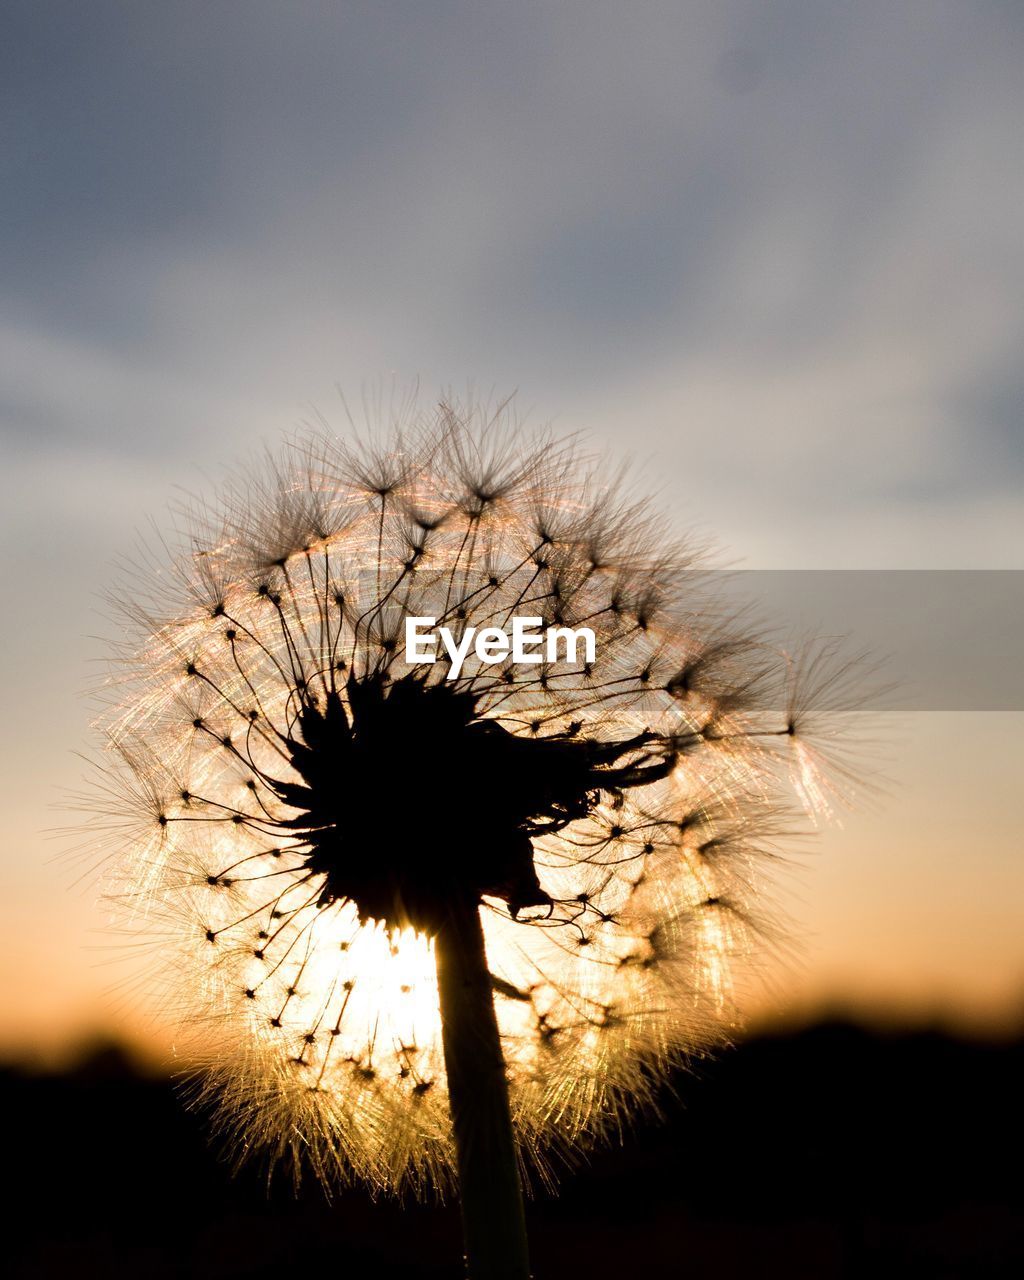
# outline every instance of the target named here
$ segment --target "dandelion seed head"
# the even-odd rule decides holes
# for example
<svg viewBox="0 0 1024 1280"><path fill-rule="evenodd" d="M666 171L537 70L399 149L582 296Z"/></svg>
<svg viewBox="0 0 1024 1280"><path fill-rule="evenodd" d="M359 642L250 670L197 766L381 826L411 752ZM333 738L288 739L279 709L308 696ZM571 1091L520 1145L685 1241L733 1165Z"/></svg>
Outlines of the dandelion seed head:
<svg viewBox="0 0 1024 1280"><path fill-rule="evenodd" d="M790 789L778 753L795 748L797 794L819 808L824 795L814 751L795 733L825 688L824 666L811 664L811 687L696 588L688 572L699 559L573 443L517 435L509 408L445 402L432 414L403 409L400 432L357 449L314 431L182 517L183 551L138 568L122 602L132 635L116 652L115 706L104 720L109 764L93 795L95 846L108 855L112 893L154 936L167 991L188 1017L202 1098L217 1101L222 1129L237 1151L313 1167L328 1183L358 1178L381 1190L422 1189L448 1180L453 1160L432 941L453 895L480 903L518 1144L540 1171L648 1103L669 1071L729 1032L737 967L773 930L762 919L761 885L788 822ZM506 626L515 614L595 631L595 660L484 663L471 652L455 680L445 660L421 667L405 662L404 619L429 616L454 630ZM779 711L779 680L791 691Z"/></svg>

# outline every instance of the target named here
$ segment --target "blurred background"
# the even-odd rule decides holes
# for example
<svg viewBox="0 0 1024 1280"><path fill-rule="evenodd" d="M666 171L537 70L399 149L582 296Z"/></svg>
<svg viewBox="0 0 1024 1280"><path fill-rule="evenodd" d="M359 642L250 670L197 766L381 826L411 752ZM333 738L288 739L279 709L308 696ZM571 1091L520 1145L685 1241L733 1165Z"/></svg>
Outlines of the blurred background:
<svg viewBox="0 0 1024 1280"><path fill-rule="evenodd" d="M319 417L348 430L339 386L352 406L392 381L516 396L520 414L631 459L678 526L715 540L727 564L750 569L1023 570L1024 8L995 0L882 3L456 3L36 3L8 0L1 49L0 509L5 609L0 785L7 824L0 859L6 925L0 934L2 1092L15 1117L26 1212L48 1210L22 1261L25 1275L259 1275L331 1258L360 1270L448 1275L457 1236L450 1211L398 1211L344 1197L342 1217L249 1179L231 1185L165 1082L174 1036L142 994L117 987L94 881L78 882L46 830L67 820L52 807L80 781L91 709L83 697L111 631L101 598L123 556L180 490L203 491L292 427ZM1012 1131L1024 1012L1023 713L937 703L934 709L877 717L888 787L823 833L783 885L800 951L772 960L743 997L746 1030L736 1051L679 1085L685 1103L534 1209L539 1277L582 1267L597 1276L645 1258L663 1274L745 1275L766 1258L790 1275L1005 1275L1020 1261L1019 1186L994 1176L995 1155ZM978 660L968 634L948 673L952 685ZM273 1243L299 1234L310 1249L277 1257Z"/></svg>

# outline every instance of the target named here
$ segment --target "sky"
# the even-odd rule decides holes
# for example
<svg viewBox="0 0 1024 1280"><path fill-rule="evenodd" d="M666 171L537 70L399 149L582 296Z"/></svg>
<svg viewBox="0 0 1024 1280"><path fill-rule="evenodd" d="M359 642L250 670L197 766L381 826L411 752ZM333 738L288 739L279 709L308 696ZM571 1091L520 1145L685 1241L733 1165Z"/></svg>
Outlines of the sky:
<svg viewBox="0 0 1024 1280"><path fill-rule="evenodd" d="M0 971L10 1008L0 1039L20 1048L58 1045L95 1027L143 1025L129 996L108 997L102 919L92 884L74 885L47 829L67 821L53 807L80 778L91 710L84 697L111 629L101 600L138 535L183 490L204 491L256 451L317 414L346 431L343 406L392 383L516 394L519 413L630 459L675 522L716 540L730 564L775 569L1023 569L1024 247L1024 10L1014 3L601 3L133 3L7 3L0 51L0 522L7 598L0 777L9 835L0 856L7 925L0 936ZM905 715L889 736L888 789L824 835L790 890L802 954L770 977L770 1008L783 1012L838 1002L986 1026L1024 1017L1024 881L1017 796L1024 738L1019 711Z"/></svg>

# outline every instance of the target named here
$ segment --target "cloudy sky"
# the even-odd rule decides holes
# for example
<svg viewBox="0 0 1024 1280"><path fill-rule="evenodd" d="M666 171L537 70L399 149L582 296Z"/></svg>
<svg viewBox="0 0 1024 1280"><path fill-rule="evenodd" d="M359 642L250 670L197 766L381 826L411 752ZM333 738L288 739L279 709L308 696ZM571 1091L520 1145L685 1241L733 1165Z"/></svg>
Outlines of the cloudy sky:
<svg viewBox="0 0 1024 1280"><path fill-rule="evenodd" d="M714 536L736 564L784 568L1023 568L1024 9L1003 2L556 3L67 3L8 0L1 51L0 493L6 596L2 781L10 837L0 855L8 913L0 965L18 1006L3 1034L21 1043L75 1033L100 1018L102 978L81 956L98 916L87 888L69 891L42 828L60 821L47 807L77 778L89 711L82 698L105 629L99 598L137 531L181 489L203 489L258 446L317 413L345 429L339 385L351 403L390 380L517 394L520 411L632 457L678 522ZM1020 715L927 715L902 725L889 800L846 820L798 884L794 908L809 939L800 972L781 980L781 1002L883 998L953 1015L1024 1007L1019 822L1012 804L1024 743Z"/></svg>

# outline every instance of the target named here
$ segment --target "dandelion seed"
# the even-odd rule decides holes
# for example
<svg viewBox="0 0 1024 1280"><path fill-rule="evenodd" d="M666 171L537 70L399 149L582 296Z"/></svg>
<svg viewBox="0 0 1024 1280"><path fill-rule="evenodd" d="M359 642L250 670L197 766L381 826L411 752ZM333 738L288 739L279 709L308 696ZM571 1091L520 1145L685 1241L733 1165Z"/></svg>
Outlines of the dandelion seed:
<svg viewBox="0 0 1024 1280"><path fill-rule="evenodd" d="M113 760L97 805L124 901L157 932L170 992L188 1008L205 1099L216 1100L224 1133L237 1151L313 1168L327 1183L358 1179L386 1192L448 1184L459 1166L470 1259L516 1244L481 1244L479 1224L501 1196L518 1198L518 1161L548 1179L557 1164L649 1102L665 1076L728 1028L733 967L765 932L758 920L761 873L784 829L790 793L776 756L795 746L798 790L815 806L824 800L816 762L799 731L812 709L798 679L781 710L777 683L801 674L694 594L691 550L671 542L643 504L624 500L571 445L514 433L507 405L490 419L478 407L447 404L360 452L322 435L300 439L260 474L186 513L185 548L158 577L142 569L125 604L134 639L119 659L118 705L105 723ZM508 626L517 615L594 632L595 649L528 664L483 660L469 648L457 674L447 661L410 665L401 643L406 618L434 618L455 636ZM492 1154L490 1178L468 1178L467 1142ZM828 691L822 664L811 664L811 694Z"/></svg>

